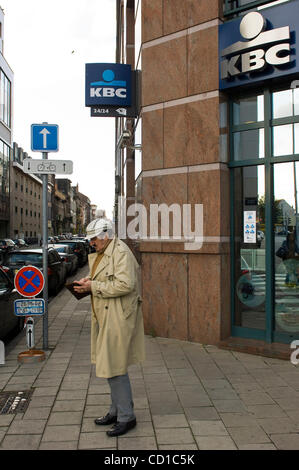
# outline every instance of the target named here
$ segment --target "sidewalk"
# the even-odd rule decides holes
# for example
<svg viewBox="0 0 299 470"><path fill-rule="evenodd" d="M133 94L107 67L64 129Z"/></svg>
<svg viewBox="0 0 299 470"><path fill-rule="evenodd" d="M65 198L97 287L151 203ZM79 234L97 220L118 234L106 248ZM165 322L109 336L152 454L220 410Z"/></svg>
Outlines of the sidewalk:
<svg viewBox="0 0 299 470"><path fill-rule="evenodd" d="M90 301L85 299L78 301L65 289L49 305L49 348L45 362L33 364L18 364L17 359L18 353L27 349L24 333L6 349L6 365L0 365L0 391L25 391L34 389L28 408L24 413L0 414L0 449L72 449L150 450L279 449L299 449L299 368L286 361L221 350L216 347L169 339L146 337L147 358L144 365L129 367L138 426L120 438L109 438L105 433L110 426L101 427L94 424L94 419L107 413L110 401L109 389L106 379L96 378L94 368L90 363ZM42 319L36 323L36 349L42 349Z"/></svg>

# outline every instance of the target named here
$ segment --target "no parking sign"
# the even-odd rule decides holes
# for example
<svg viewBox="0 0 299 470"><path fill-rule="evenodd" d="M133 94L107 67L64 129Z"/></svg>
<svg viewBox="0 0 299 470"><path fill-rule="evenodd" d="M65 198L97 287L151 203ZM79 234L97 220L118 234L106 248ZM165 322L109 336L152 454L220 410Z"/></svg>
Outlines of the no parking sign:
<svg viewBox="0 0 299 470"><path fill-rule="evenodd" d="M34 266L23 266L17 273L15 277L15 287L20 295L24 297L34 297L38 295L42 291L44 287L44 278L43 274L39 269Z"/></svg>

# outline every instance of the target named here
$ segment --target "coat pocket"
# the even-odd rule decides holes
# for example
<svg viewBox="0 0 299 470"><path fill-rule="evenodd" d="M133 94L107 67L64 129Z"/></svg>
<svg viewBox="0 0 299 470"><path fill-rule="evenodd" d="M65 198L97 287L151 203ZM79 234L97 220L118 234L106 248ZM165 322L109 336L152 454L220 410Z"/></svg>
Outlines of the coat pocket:
<svg viewBox="0 0 299 470"><path fill-rule="evenodd" d="M120 306L123 318L126 319L130 317L133 313L137 311L137 304L138 300L136 296L134 295L135 296L128 295L130 296L123 296L119 298Z"/></svg>

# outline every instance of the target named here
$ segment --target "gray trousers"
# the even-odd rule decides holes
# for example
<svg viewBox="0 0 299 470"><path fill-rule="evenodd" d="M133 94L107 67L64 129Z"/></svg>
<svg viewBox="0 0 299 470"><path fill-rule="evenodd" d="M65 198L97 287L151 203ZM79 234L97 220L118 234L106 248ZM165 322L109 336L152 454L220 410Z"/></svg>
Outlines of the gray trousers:
<svg viewBox="0 0 299 470"><path fill-rule="evenodd" d="M110 387L111 393L111 404L109 414L117 417L117 422L127 422L135 418L133 407L134 407L130 382L128 374L107 378Z"/></svg>

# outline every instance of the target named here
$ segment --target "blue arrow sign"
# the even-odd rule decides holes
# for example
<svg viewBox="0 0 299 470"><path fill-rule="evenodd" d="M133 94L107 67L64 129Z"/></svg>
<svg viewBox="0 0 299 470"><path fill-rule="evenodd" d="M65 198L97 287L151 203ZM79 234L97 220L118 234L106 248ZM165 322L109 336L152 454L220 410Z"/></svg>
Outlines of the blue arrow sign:
<svg viewBox="0 0 299 470"><path fill-rule="evenodd" d="M58 125L54 124L31 124L31 151L48 152L54 152L58 151Z"/></svg>

